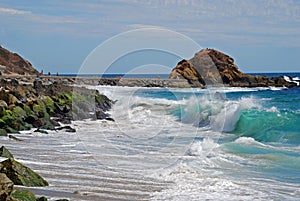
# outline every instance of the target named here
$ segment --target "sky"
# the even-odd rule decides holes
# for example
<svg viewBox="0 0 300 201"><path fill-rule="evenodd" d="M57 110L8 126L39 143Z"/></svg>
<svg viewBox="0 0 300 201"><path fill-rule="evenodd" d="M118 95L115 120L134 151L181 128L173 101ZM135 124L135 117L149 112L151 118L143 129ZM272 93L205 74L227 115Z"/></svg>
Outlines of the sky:
<svg viewBox="0 0 300 201"><path fill-rule="evenodd" d="M115 37L134 30L148 28L152 29L167 30L180 34L196 42L202 48L213 48L221 51L233 57L242 72L300 72L299 60L300 56L300 0L294 0L194 0L77 0L0 0L0 45L19 54L31 62L36 69L46 72L66 74L79 72L89 55L98 47ZM109 73L119 73L130 72L131 64L135 68L140 65L159 71L173 68L182 59L180 55L164 54L170 56L162 57L156 53L149 57L141 56L140 51L134 58L131 51L127 56L119 55L118 60L111 63L116 66L110 69ZM100 65L100 60L115 51L112 47L110 50L98 56ZM155 35L147 34L142 40L148 40ZM160 69L155 69L152 64L164 66ZM176 40L172 35L173 43L181 43ZM145 51L148 56L152 51ZM135 62L144 58L143 62Z"/></svg>

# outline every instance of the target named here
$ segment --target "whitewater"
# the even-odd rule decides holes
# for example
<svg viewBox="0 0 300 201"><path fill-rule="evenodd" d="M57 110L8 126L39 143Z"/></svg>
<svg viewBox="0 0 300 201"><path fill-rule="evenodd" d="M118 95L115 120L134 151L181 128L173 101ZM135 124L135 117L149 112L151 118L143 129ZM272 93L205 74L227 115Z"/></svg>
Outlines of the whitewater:
<svg viewBox="0 0 300 201"><path fill-rule="evenodd" d="M219 88L197 89L153 88L98 86L93 87L116 102L109 112L114 121L99 120L95 121L89 120L71 122L78 132L74 133L50 131L48 135L25 131L17 137L25 140L20 142L1 137L1 142L11 150L17 159L38 172L50 183L49 187L29 188L39 195L48 195L53 201L57 198L68 198L72 200L300 200L300 88Z"/></svg>

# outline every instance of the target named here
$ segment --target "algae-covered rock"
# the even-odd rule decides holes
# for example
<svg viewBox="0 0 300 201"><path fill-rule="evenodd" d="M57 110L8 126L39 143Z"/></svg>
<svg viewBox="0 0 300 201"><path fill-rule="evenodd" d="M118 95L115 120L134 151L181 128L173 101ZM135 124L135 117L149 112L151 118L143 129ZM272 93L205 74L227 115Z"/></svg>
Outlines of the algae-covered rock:
<svg viewBox="0 0 300 201"><path fill-rule="evenodd" d="M18 133L19 130L26 130L25 123L24 121L27 116L26 112L19 106L15 106L10 109L12 110L5 110L2 112L2 116L0 120L0 124L1 128L5 129L8 133Z"/></svg>
<svg viewBox="0 0 300 201"><path fill-rule="evenodd" d="M36 201L36 199L35 195L31 192L27 190L20 189L16 189L18 190L14 190L11 194L10 197L14 198L20 201Z"/></svg>
<svg viewBox="0 0 300 201"><path fill-rule="evenodd" d="M1 173L0 174L0 200L3 201L7 200L7 198L11 193L13 189L13 183L5 174Z"/></svg>
<svg viewBox="0 0 300 201"><path fill-rule="evenodd" d="M0 149L0 156L2 157L11 158L15 158L13 156L8 149L4 146L3 145Z"/></svg>
<svg viewBox="0 0 300 201"><path fill-rule="evenodd" d="M12 158L9 159L2 162L1 161L2 166L0 171L1 173L5 173L16 185L31 186L48 186L48 183L39 175L35 172L29 168L18 162Z"/></svg>
<svg viewBox="0 0 300 201"><path fill-rule="evenodd" d="M7 131L4 129L0 129L0 136L7 136ZM1 124L1 123L0 122L0 124Z"/></svg>
<svg viewBox="0 0 300 201"><path fill-rule="evenodd" d="M8 126L7 125L4 129L8 132L6 133L16 134L20 134L20 132L15 129Z"/></svg>
<svg viewBox="0 0 300 201"><path fill-rule="evenodd" d="M50 113L48 114L53 115L55 113L55 109L54 102L49 96L46 96L42 97L42 100L46 108L47 113Z"/></svg>

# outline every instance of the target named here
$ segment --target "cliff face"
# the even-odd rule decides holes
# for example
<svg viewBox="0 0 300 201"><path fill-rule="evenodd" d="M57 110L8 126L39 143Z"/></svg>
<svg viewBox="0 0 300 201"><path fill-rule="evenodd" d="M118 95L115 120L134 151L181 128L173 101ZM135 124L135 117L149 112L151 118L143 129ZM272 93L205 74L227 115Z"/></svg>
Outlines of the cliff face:
<svg viewBox="0 0 300 201"><path fill-rule="evenodd" d="M189 83L193 86L198 87L203 87L211 85L220 85L224 84L226 86L253 87L280 86L292 87L295 86L295 83L291 83L286 81L283 77L271 78L264 76L254 76L247 74L243 73L239 71L238 67L234 62L233 58L219 51L212 49L204 49L196 53L194 57L189 60L184 60L180 61L177 65L172 71L170 75L170 79L187 79Z"/></svg>
<svg viewBox="0 0 300 201"><path fill-rule="evenodd" d="M29 75L34 75L38 74L38 70L34 69L30 62L27 61L17 54L15 53L13 53L4 48L0 46L0 72L3 74L10 74Z"/></svg>

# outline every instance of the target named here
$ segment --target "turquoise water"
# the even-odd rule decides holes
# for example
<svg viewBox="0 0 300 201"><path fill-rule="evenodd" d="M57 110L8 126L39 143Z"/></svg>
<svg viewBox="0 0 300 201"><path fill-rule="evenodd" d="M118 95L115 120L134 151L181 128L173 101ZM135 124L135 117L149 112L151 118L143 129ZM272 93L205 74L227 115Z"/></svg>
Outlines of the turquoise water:
<svg viewBox="0 0 300 201"><path fill-rule="evenodd" d="M137 89L132 96L142 97L155 102L159 105L162 99L170 101L163 104L167 114L176 117L177 121L184 125L191 124L198 129L187 155L194 157L180 161L189 167L200 168L199 175L203 170L203 161L213 160L207 156L212 155L216 158L213 167L206 167L206 170L211 169L223 172L225 178L230 178L237 183L242 181L246 184L253 185L254 190L261 191L258 186L262 185L264 189L265 194L271 197L261 197L256 199L261 200L267 199L282 200L297 200L299 195L300 179L300 88L295 87L290 89L284 88L262 88L246 89L240 88L208 89L204 90L196 89L192 90L178 89ZM182 191L182 199L185 201L193 197L189 194L183 196L186 192ZM191 179L186 183L182 183L178 186L185 185L191 185ZM202 158L203 151L207 149L206 157ZM193 185L203 185L200 183L194 182ZM275 183L279 183L277 187L271 186ZM173 189L169 194L176 193ZM179 132L189 132L183 129ZM181 139L188 141L185 137ZM227 167L229 162L231 167ZM290 185L293 185L292 191ZM206 133L205 137L202 133Z"/></svg>

